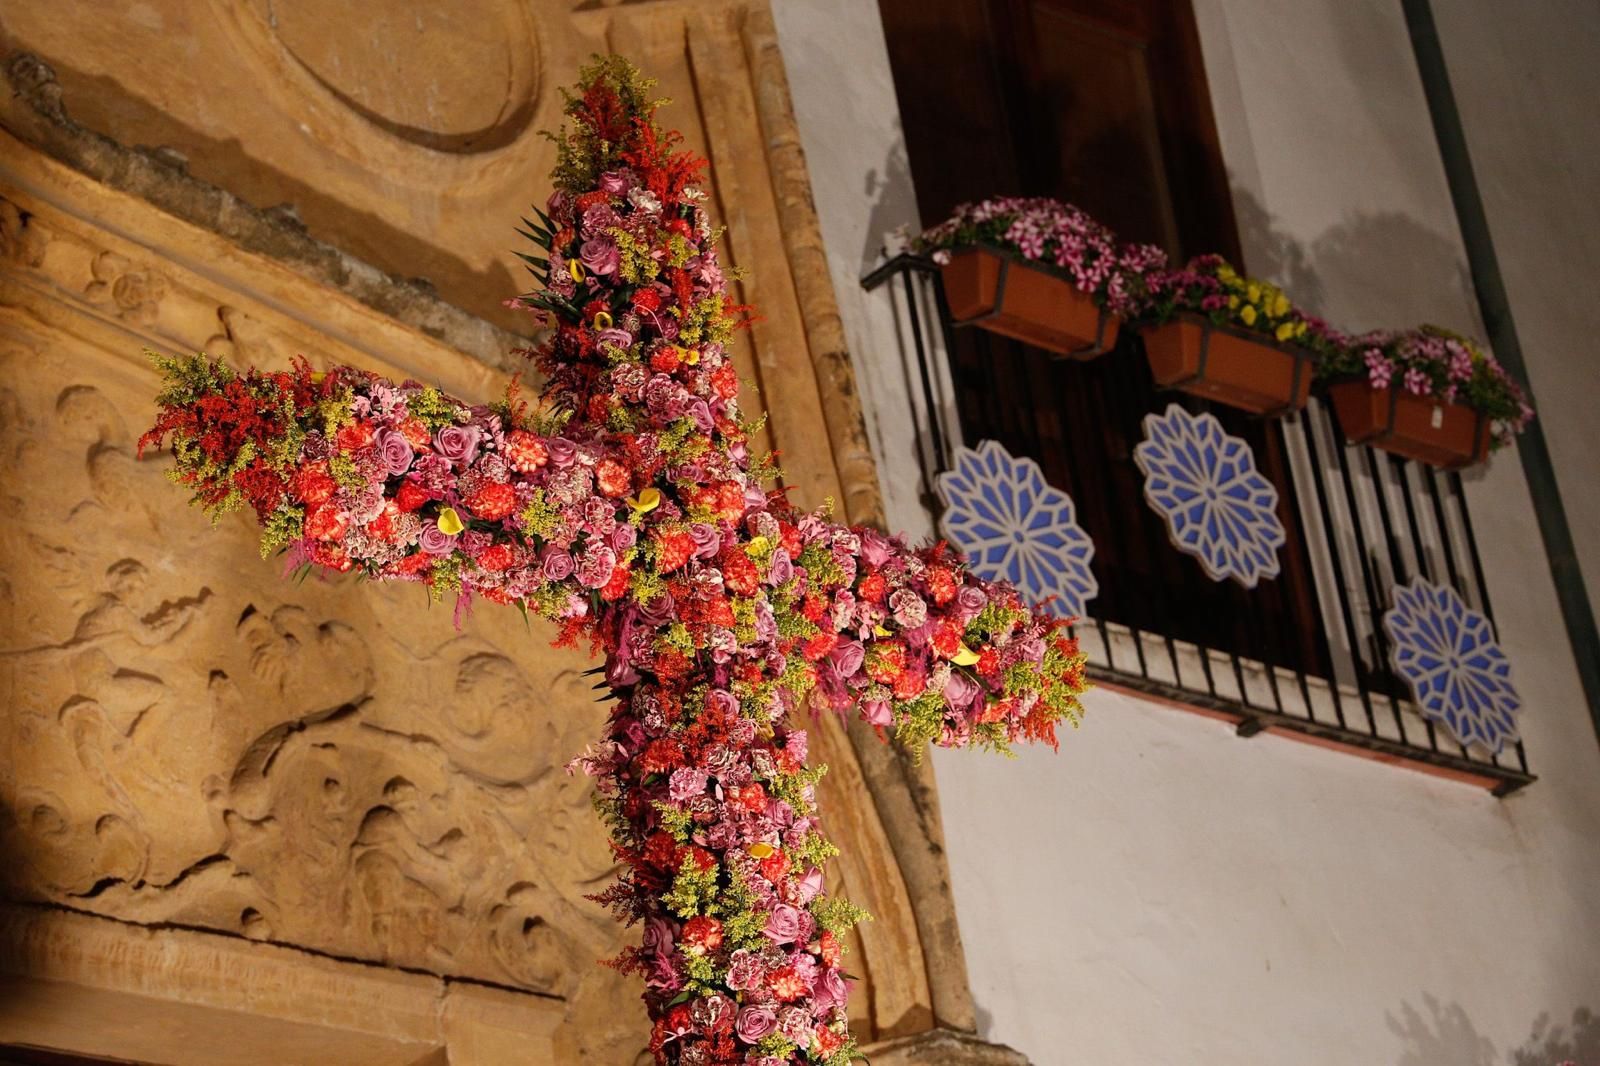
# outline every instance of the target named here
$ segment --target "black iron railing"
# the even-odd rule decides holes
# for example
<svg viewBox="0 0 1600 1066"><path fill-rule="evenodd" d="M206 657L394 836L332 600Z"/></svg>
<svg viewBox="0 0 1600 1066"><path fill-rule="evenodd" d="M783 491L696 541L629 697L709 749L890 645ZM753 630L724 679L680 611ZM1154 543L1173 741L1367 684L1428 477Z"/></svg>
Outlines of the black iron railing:
<svg viewBox="0 0 1600 1066"><path fill-rule="evenodd" d="M1280 461L1277 486L1300 521L1289 523L1290 549L1300 551L1311 592L1297 599L1298 622L1315 635L1312 653L1288 654L1281 634L1267 632L1275 620L1245 620L1233 647L1220 649L1151 618L1148 606L1134 625L1107 580L1076 629L1097 681L1126 688L1233 721L1242 737L1271 731L1480 784L1503 796L1533 781L1521 742L1497 755L1459 745L1419 713L1392 668L1382 619L1393 588L1418 576L1453 587L1469 606L1493 618L1461 477L1345 441L1331 408L1314 395L1305 410L1262 425ZM949 361L958 344L934 263L920 256L897 255L862 280L867 291L882 289L894 307L904 355L914 364L913 416L925 503L937 507L932 490L937 474L949 468L962 437L960 412L973 398L957 396ZM1137 357L1139 338L1130 335L1106 360ZM1231 601L1248 613L1252 594L1240 589ZM1127 531L1114 524L1108 534L1120 540Z"/></svg>

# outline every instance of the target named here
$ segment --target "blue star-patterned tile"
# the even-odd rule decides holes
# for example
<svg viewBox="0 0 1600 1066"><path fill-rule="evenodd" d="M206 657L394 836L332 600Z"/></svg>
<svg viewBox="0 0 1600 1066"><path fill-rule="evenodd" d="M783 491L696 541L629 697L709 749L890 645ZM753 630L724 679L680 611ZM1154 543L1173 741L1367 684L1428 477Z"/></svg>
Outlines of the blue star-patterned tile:
<svg viewBox="0 0 1600 1066"><path fill-rule="evenodd" d="M1417 577L1407 586L1395 586L1392 607L1384 616L1383 625L1391 643L1391 665L1406 680L1424 717L1442 724L1463 746L1477 744L1498 755L1507 742L1515 742L1520 699L1510 680L1510 663L1496 641L1489 619L1466 605L1453 588L1435 585Z"/></svg>
<svg viewBox="0 0 1600 1066"><path fill-rule="evenodd" d="M1094 544L1076 522L1073 502L1068 495L1049 485L1036 461L1014 457L995 441L983 441L976 449L958 448L953 469L937 476L936 490L945 508L939 524L942 535L966 555L972 570L986 579L1011 582L1031 603L1049 602L1049 610L1066 617L1080 617L1087 602L1098 594L1098 584L1090 569Z"/></svg>
<svg viewBox="0 0 1600 1066"><path fill-rule="evenodd" d="M1145 477L1144 494L1147 502L1166 522L1171 542L1180 551L1196 557L1211 580L1233 579L1248 588L1279 573L1278 551L1287 538L1277 514L1278 491L1255 467L1253 454L1245 440L1227 434L1214 415L1194 415L1174 403L1163 415L1148 414L1144 421L1146 439L1135 448L1134 459Z"/></svg>

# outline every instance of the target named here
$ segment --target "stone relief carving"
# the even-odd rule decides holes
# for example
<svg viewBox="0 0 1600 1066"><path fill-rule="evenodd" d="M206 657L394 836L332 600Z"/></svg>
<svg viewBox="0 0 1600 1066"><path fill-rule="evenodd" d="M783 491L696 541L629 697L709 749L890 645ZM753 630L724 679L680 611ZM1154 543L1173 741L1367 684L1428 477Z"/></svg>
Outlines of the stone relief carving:
<svg viewBox="0 0 1600 1066"><path fill-rule="evenodd" d="M137 347L196 348L267 366L299 353L431 378L467 395L493 391L484 366L438 351L413 361L376 314L324 308L328 289L271 278L269 299L197 276L181 263L218 260L214 250L167 255L165 235L118 239L0 188L0 499L17 519L0 526L0 648L11 697L0 727L0 881L5 893L138 922L187 925L563 997L574 1024L565 1028L596 1061L621 1061L643 1041L634 1016L613 1011L634 990L593 963L615 951L624 933L582 896L604 880L611 865L583 783L559 768L592 737L603 713L576 672L582 660L547 654L541 634L487 609L456 633L446 608L423 611L419 591L287 584L255 556L244 523L212 535L131 448L148 414L150 376L136 369ZM774 436L803 498L844 498L851 518L872 518L878 507L871 465L852 462L854 402L841 405L836 313L812 314L826 271L791 272L785 227L811 234L816 223L795 207L805 180L797 151L785 154L779 199L765 158L744 146L793 131L774 121L776 48L766 13L732 2L702 7L661 1L583 14L547 61L571 65L604 44L637 50L664 75L664 94L702 102L700 140L711 152L717 192L756 220L730 234L730 259L753 266L768 315L741 358L764 392L787 398ZM854 1011L861 1036L913 1032L971 1011L950 995L932 997L922 949L896 850L891 849L852 740L833 722L817 727L815 747L834 769L823 785L824 813L848 856L838 867L844 889L884 919L863 929L851 969L868 979ZM498 185L474 180L438 199L450 163L412 171L429 200L484 215ZM928 883L943 877L934 824L898 828L928 842ZM372 187L346 175L317 178L330 197ZM954 942L954 921L928 926L942 946ZM800 337L809 337L817 366L792 356ZM708 85L688 78L685 43ZM754 55L763 96L750 95ZM520 189L530 167L509 167Z"/></svg>

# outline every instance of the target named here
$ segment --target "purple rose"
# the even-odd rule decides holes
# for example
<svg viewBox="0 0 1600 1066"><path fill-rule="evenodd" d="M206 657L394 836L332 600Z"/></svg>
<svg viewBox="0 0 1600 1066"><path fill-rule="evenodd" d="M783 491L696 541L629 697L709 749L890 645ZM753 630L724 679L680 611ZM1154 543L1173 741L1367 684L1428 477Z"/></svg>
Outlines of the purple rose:
<svg viewBox="0 0 1600 1066"><path fill-rule="evenodd" d="M849 992L849 983L836 968L829 967L819 977L813 989L813 1006L818 1013L823 1013L832 1008L845 1006Z"/></svg>
<svg viewBox="0 0 1600 1066"><path fill-rule="evenodd" d="M983 687L961 670L952 670L943 689L943 694L952 709L958 712L964 712L984 695Z"/></svg>
<svg viewBox="0 0 1600 1066"><path fill-rule="evenodd" d="M893 722L892 715L888 700L865 700L860 706L863 717L869 724L882 727L890 726Z"/></svg>
<svg viewBox="0 0 1600 1066"><path fill-rule="evenodd" d="M561 581L570 576L574 569L574 562L570 552L560 548L549 546L541 554L541 567L545 577L552 582Z"/></svg>
<svg viewBox="0 0 1600 1066"><path fill-rule="evenodd" d="M689 534L695 545L694 556L700 559L707 559L715 557L721 549L722 536L715 526L704 522L695 522L690 525Z"/></svg>
<svg viewBox="0 0 1600 1066"><path fill-rule="evenodd" d="M705 699L705 705L708 709L716 712L723 716L730 718L738 715L740 709L738 698L725 689L718 688L709 690Z"/></svg>
<svg viewBox="0 0 1600 1066"><path fill-rule="evenodd" d="M690 404L688 410L688 415L701 432L710 432L714 427L715 423L709 405L703 400L696 399Z"/></svg>
<svg viewBox="0 0 1600 1066"><path fill-rule="evenodd" d="M664 919L653 917L647 920L643 936L643 948L646 953L658 955L668 954L672 951L675 940L674 932L671 924Z"/></svg>
<svg viewBox="0 0 1600 1066"><path fill-rule="evenodd" d="M377 434L378 451L385 470L390 476L401 475L408 471L414 457L414 449L401 433L385 428Z"/></svg>
<svg viewBox="0 0 1600 1066"><path fill-rule="evenodd" d="M862 532L860 552L862 559L874 568L881 567L893 554L894 546L891 540L875 530L868 529Z"/></svg>
<svg viewBox="0 0 1600 1066"><path fill-rule="evenodd" d="M615 243L607 239L596 238L584 241L580 250L580 257L583 265L590 273L603 276L616 272L620 264L620 253Z"/></svg>
<svg viewBox="0 0 1600 1066"><path fill-rule="evenodd" d="M455 547L456 537L441 530L436 523L429 522L421 531L419 537L419 545L426 554L437 556L448 555Z"/></svg>
<svg viewBox="0 0 1600 1066"><path fill-rule="evenodd" d="M598 332L596 336L596 343L603 345L609 345L622 349L627 349L633 344L633 335L626 330L615 327L611 327Z"/></svg>
<svg viewBox="0 0 1600 1066"><path fill-rule="evenodd" d="M625 195L629 188L629 178L625 171L608 171L601 174L598 183L599 190L613 196Z"/></svg>
<svg viewBox="0 0 1600 1066"><path fill-rule="evenodd" d="M982 589L973 585L964 585L956 592L956 603L963 614L969 617L974 616L983 610L988 605L988 597Z"/></svg>
<svg viewBox="0 0 1600 1066"><path fill-rule="evenodd" d="M794 567L786 549L779 547L772 552L767 580L770 585L779 586L786 584L794 577Z"/></svg>
<svg viewBox="0 0 1600 1066"><path fill-rule="evenodd" d="M797 885L799 901L803 904L808 903L820 893L823 887L823 874L819 868L812 866L807 869L805 873L799 880ZM810 922L809 915L803 916Z"/></svg>
<svg viewBox="0 0 1600 1066"><path fill-rule="evenodd" d="M577 447L575 443L565 437L554 437L545 442L549 461L551 465L560 468L568 467L574 462L577 452Z"/></svg>
<svg viewBox="0 0 1600 1066"><path fill-rule="evenodd" d="M747 1044L755 1044L774 1032L777 1027L777 1012L773 1007L762 1005L750 1005L742 1008L737 1017L735 1031L740 1040Z"/></svg>
<svg viewBox="0 0 1600 1066"><path fill-rule="evenodd" d="M440 430L434 435L434 445L438 454L460 467L470 464L477 454L482 432L477 426L468 426L450 426Z"/></svg>
<svg viewBox="0 0 1600 1066"><path fill-rule="evenodd" d="M858 641L846 639L839 642L829 656L829 660L842 678L848 679L854 676L861 668L865 654L864 646Z"/></svg>
<svg viewBox="0 0 1600 1066"><path fill-rule="evenodd" d="M631 524L623 523L616 526L607 537L607 542L612 549L618 552L625 551L636 543L637 531Z"/></svg>
<svg viewBox="0 0 1600 1066"><path fill-rule="evenodd" d="M801 912L794 906L779 903L769 914L768 921L764 930L764 935L775 944L784 944L793 942L799 935L802 927Z"/></svg>

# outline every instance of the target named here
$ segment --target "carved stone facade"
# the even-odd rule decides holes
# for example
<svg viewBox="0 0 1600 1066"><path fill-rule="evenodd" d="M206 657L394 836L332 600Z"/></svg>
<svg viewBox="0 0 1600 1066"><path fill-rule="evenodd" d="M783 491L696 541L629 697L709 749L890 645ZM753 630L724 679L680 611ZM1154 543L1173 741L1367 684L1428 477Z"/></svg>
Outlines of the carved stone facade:
<svg viewBox="0 0 1600 1066"><path fill-rule="evenodd" d="M692 143L708 153L730 261L751 271L742 295L764 313L741 358L774 415L769 432L800 500L838 499L857 522L881 513L769 18L762 3L467 4L412 27L381 4L316 23L309 5L159 0L115 16L17 11L0 16L0 43L40 53L11 59L0 141L0 648L8 690L0 724L0 961L12 1006L0 1008L0 1039L167 1062L218 1062L201 1049L132 1042L118 1012L163 1011L178 1031L235 1032L269 1062L631 1062L645 1039L632 985L598 965L627 935L585 898L613 872L585 782L561 769L602 725L578 655L549 650L546 629L490 608L456 622L416 589L284 581L240 517L210 529L133 444L151 416L155 377L139 350L206 350L246 364L352 363L485 399L503 390L518 322L496 306L517 284L502 255L518 205L540 195L551 152L532 132L559 118L554 90L590 51L615 47L660 76ZM937 1027L972 1028L972 1010L946 880L930 771L831 720L816 728L824 816L843 849L837 886L878 916L854 937L855 1026L893 1062L954 1061ZM476 58L441 64L432 87L376 65L357 38L422 62L452 47ZM51 1027L62 1010L104 1019L69 1040ZM302 1039L330 1057L285 1053ZM118 80L135 56L137 84Z"/></svg>

